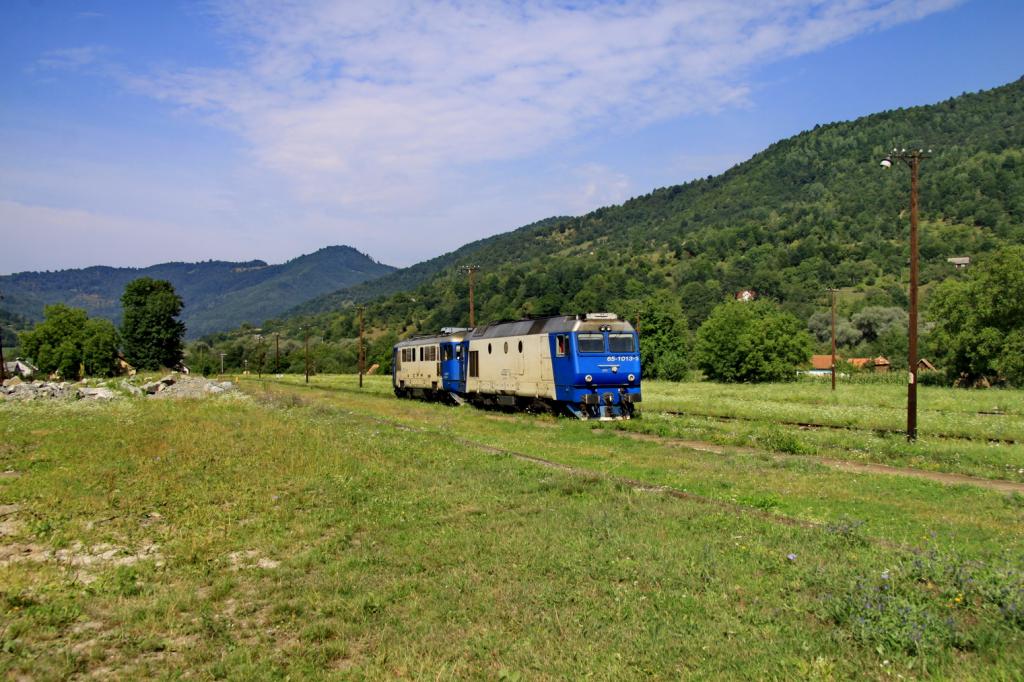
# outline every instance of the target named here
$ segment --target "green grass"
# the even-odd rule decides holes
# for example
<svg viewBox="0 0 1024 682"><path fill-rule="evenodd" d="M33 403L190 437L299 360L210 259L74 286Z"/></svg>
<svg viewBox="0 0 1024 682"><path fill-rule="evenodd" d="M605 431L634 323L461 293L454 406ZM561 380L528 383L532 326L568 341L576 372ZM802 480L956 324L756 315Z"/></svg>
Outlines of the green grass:
<svg viewBox="0 0 1024 682"><path fill-rule="evenodd" d="M1020 537L1024 508L1014 497L970 487L833 471L806 457L784 459L748 454L719 455L624 438L584 423L395 400L385 378L370 378L361 392L352 377L315 377L311 389L298 382L243 382L254 399L0 405L0 472L0 503L20 505L3 545L32 546L77 561L7 562L0 565L0 671L11 677L59 678L79 674L128 679L174 676L236 679L429 677L510 679L691 677L781 679L940 677L1013 680L1024 666L1024 568ZM623 478L687 490L692 500L638 490ZM510 451L577 468L575 474L519 459Z"/></svg>

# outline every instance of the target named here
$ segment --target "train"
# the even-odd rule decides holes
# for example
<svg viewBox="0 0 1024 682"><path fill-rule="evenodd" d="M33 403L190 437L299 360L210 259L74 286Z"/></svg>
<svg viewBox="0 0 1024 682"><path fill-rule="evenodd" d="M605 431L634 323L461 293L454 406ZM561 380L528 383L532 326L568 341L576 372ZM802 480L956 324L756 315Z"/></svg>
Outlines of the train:
<svg viewBox="0 0 1024 682"><path fill-rule="evenodd" d="M639 336L631 324L614 313L596 312L499 322L473 328L446 328L436 335L412 337L393 346L392 381L395 396L488 407L570 415L579 419L632 419L642 398Z"/></svg>

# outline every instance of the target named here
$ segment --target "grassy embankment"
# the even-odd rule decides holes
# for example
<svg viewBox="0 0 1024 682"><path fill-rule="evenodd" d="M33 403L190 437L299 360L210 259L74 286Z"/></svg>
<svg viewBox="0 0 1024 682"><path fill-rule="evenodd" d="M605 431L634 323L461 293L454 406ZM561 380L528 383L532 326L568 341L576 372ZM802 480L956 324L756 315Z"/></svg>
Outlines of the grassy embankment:
<svg viewBox="0 0 1024 682"><path fill-rule="evenodd" d="M255 400L156 401L124 400L111 405L1 405L0 500L6 506L0 586L0 671L46 678L78 673L137 678L187 669L202 677L266 678L320 676L637 677L697 674L735 678L944 676L1012 679L1024 665L1024 585L1020 531L1024 508L1020 498L973 487L831 470L806 457L781 458L743 452L718 454L623 438L590 424L394 400L380 377L359 392L352 377L316 378L310 390L293 381L246 384ZM656 424L655 411L683 407L668 385L650 385L643 424ZM690 499L642 491L622 478L687 490ZM516 452L576 468L572 473L518 458ZM11 561L11 548L41 561Z"/></svg>

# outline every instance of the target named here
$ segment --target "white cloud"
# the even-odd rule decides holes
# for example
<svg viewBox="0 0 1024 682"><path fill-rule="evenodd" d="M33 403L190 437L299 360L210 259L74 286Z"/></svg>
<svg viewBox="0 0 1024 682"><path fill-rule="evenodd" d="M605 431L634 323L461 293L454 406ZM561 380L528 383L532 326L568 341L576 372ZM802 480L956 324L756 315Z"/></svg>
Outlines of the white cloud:
<svg viewBox="0 0 1024 682"><path fill-rule="evenodd" d="M631 128L693 112L710 111L744 102L748 89L744 76L756 65L816 50L861 33L912 20L955 4L958 0L812 0L591 3L576 8L560 3L375 2L371 3L241 0L222 4L218 13L227 30L243 43L245 62L236 68L174 71L132 80L133 88L200 112L243 136L256 162L287 177L301 201L359 207L396 201L408 206L431 201L455 169L468 164L527 157L577 134L602 127Z"/></svg>
<svg viewBox="0 0 1024 682"><path fill-rule="evenodd" d="M95 45L59 49L47 51L35 62L34 69L54 69L74 71L93 64L100 60L109 51L105 46Z"/></svg>
<svg viewBox="0 0 1024 682"><path fill-rule="evenodd" d="M133 164L130 154L107 163L69 160L71 152L25 153L38 161L13 170L0 166L6 200L0 200L0 227L25 234L33 262L19 261L16 268L102 263L129 264L211 257L281 260L329 243L349 243L391 263L410 264L472 240L552 215L578 214L652 189L636 186L596 139L603 133L615 139L655 122L747 104L753 71L760 65L819 50L860 34L911 21L957 4L957 0L718 0L467 3L460 0L355 2L318 0L224 0L213 7L232 61L214 68L119 63L127 48L89 45L44 53L32 66L37 71L65 69L116 79L134 92L169 103L185 114L226 130L243 143L245 159L216 157L215 167L206 168L204 155L189 155L164 147ZM690 177L724 169L741 155L718 149L714 155L679 157L660 177ZM121 131L111 131L111 147L123 144Z"/></svg>

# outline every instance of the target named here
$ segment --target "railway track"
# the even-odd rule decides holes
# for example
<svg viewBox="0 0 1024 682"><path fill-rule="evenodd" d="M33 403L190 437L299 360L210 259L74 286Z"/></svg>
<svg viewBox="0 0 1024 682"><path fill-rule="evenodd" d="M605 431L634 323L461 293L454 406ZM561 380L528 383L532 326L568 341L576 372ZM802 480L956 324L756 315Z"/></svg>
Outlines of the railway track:
<svg viewBox="0 0 1024 682"><path fill-rule="evenodd" d="M798 427L807 430L830 430L860 432L869 432L881 435L906 435L903 430L823 423L772 419L772 423ZM659 413L667 416L678 417L690 417L710 419L723 422L750 422L765 421L762 419L750 417L718 415L702 413L667 410ZM960 434L934 433L929 432L923 435L944 440L959 440L971 442L984 442L1014 445L1022 442L1016 439L1006 438L976 438Z"/></svg>

